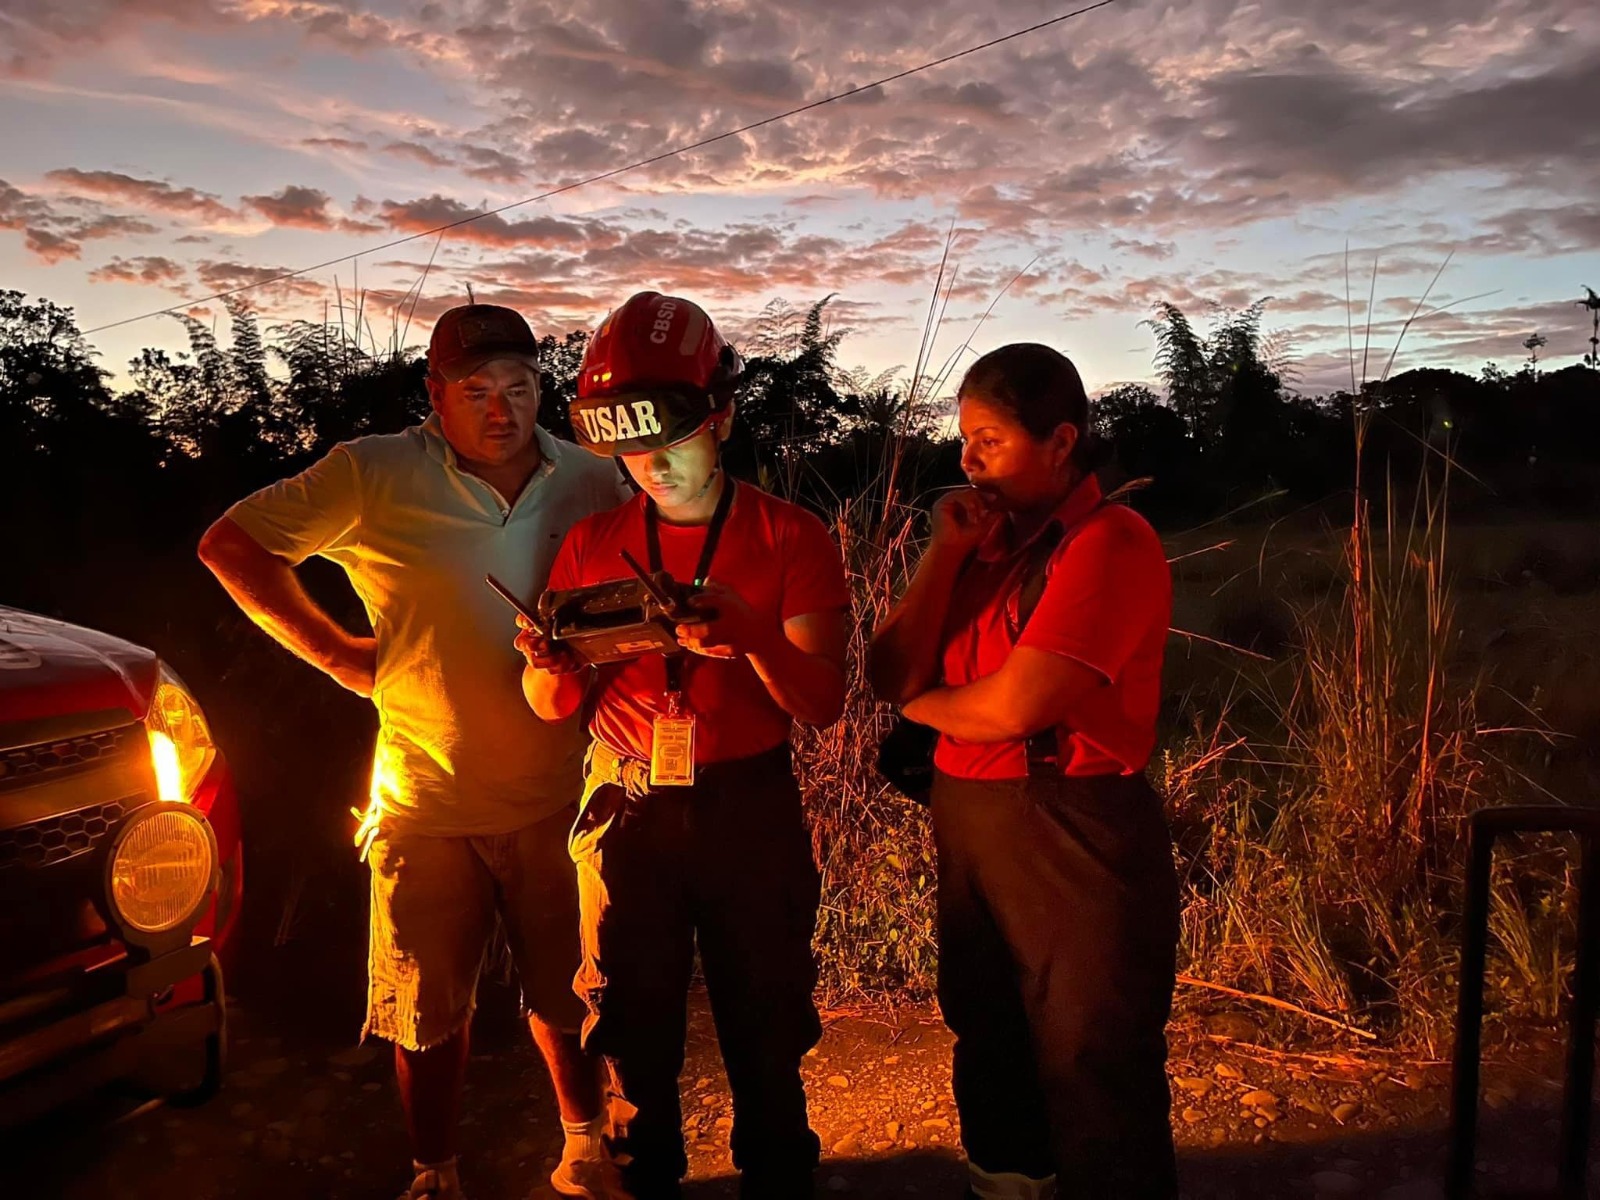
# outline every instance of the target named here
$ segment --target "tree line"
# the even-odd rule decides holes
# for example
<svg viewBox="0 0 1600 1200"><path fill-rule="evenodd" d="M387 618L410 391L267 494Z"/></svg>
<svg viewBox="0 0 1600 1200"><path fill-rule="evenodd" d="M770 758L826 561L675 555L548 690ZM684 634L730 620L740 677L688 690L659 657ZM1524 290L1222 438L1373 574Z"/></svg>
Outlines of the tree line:
<svg viewBox="0 0 1600 1200"><path fill-rule="evenodd" d="M142 350L116 384L66 307L15 291L0 291L0 499L10 542L3 599L42 591L26 583L87 552L162 551L188 543L231 500L314 459L342 440L404 428L428 413L422 352L362 335L363 322L295 320L268 326L237 297L227 305L226 335L192 315L180 315L187 351ZM1477 375L1428 367L1329 395L1310 397L1295 390L1293 360L1263 328L1266 302L1216 316L1204 331L1174 304L1158 304L1150 319L1160 391L1141 385L1117 386L1096 399L1096 429L1111 447L1113 475L1148 481L1135 500L1159 522L1195 522L1269 496L1296 506L1339 495L1352 485L1355 416L1368 415L1364 462L1379 485L1449 460L1477 502L1591 511L1600 456L1600 372L1583 366L1543 373L1534 362L1510 372L1489 364ZM959 480L958 449L931 380L847 370L840 362L845 332L830 322L830 296L804 307L769 305L741 348L747 361L731 464L736 472L777 482L822 508L870 491L890 439L911 456L910 486L936 488ZM563 437L587 332L543 336L544 400L540 422Z"/></svg>

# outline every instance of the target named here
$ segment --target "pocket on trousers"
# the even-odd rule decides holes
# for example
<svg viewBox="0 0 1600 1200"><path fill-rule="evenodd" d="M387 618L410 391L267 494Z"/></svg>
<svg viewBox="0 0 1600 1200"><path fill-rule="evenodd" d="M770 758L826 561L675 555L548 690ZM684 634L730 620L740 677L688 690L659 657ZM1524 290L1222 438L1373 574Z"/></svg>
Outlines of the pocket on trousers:
<svg viewBox="0 0 1600 1200"><path fill-rule="evenodd" d="M1162 891L1172 873L1172 844L1159 797L1143 780L1119 775L1081 779L1066 778L1030 780L1028 786L1035 811L1075 845L1077 852L1098 863L1121 886Z"/></svg>
<svg viewBox="0 0 1600 1200"><path fill-rule="evenodd" d="M619 785L596 782L591 778L585 789L585 793L576 819L568 836L568 854L574 863L580 864L590 859L597 851L601 840L616 821L627 801L626 791Z"/></svg>

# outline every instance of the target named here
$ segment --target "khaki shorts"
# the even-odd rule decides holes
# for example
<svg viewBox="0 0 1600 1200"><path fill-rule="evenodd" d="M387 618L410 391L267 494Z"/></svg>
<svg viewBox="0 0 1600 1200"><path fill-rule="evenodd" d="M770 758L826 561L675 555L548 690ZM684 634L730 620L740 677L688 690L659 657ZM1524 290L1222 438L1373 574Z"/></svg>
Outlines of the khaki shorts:
<svg viewBox="0 0 1600 1200"><path fill-rule="evenodd" d="M436 837L379 829L367 855L372 871L368 1009L363 1035L376 1035L411 1050L427 1049L448 1039L472 1018L478 978L499 914L519 976L525 1010L559 1029L577 1032L586 1011L572 988L580 957L576 875L566 844L577 810L571 807L514 833L480 837Z"/></svg>

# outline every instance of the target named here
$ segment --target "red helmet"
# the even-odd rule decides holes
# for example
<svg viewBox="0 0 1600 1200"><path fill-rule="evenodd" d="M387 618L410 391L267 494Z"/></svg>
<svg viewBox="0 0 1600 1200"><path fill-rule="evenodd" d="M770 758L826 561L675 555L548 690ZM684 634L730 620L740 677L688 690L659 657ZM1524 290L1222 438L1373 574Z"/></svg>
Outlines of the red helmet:
<svg viewBox="0 0 1600 1200"><path fill-rule="evenodd" d="M743 361L718 331L707 314L694 302L649 291L636 294L609 315L589 341L578 375L577 395L569 410L577 443L597 454L605 456L630 455L663 448L692 437L726 410L743 369Z"/></svg>

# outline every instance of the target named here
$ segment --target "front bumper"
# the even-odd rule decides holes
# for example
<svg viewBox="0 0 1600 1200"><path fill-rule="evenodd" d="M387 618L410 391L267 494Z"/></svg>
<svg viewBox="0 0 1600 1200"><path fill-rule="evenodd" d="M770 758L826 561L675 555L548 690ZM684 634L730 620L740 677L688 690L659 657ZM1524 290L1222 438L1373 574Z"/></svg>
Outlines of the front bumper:
<svg viewBox="0 0 1600 1200"><path fill-rule="evenodd" d="M0 1126L19 1123L109 1084L124 1083L157 1094L196 1093L212 1090L220 1080L225 1007L221 973L208 939L196 937L186 947L139 962L123 961L89 974L92 986L45 988L0 1002ZM158 1002L178 985L198 977L204 981L200 1002L160 1009ZM102 971L117 972L121 986L111 989Z"/></svg>

